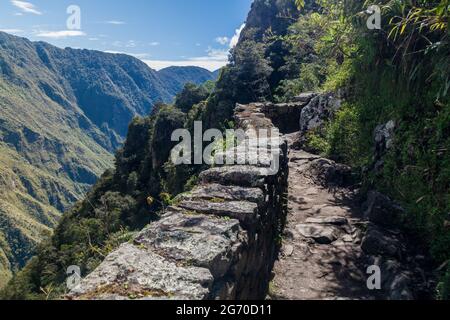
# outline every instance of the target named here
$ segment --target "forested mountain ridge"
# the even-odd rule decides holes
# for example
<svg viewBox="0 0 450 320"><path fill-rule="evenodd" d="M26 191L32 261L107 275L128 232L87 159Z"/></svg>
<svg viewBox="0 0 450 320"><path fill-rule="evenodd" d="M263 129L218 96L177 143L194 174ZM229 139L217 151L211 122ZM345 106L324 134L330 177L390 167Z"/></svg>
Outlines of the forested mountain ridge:
<svg viewBox="0 0 450 320"><path fill-rule="evenodd" d="M127 134L128 124L135 116L143 116L149 113L157 102L170 102L186 82L198 83L214 79L214 75L206 70L177 69L170 74L158 73L139 60L129 56L85 50L60 49L43 42L33 42L0 32L0 166L1 170L0 181L0 286L4 285L11 271L21 268L33 254L34 246L46 236L57 223L61 213L82 198L102 173L113 165L113 154Z"/></svg>
<svg viewBox="0 0 450 320"><path fill-rule="evenodd" d="M180 92L183 88L186 83L191 83L196 85L200 85L208 81L215 80L218 76L219 70L211 72L205 69L198 67L168 67L158 71L158 75L165 84L165 85L169 87L169 92L173 97Z"/></svg>
<svg viewBox="0 0 450 320"><path fill-rule="evenodd" d="M171 146L170 133L177 128L192 129L193 120L202 120L205 128L234 128L233 117L236 103L270 101L287 102L307 91L333 93L343 99L338 111L327 117L322 125L305 131L300 142L302 148L351 166L363 199L369 190L379 190L396 200L404 208L396 221L390 221L388 228L399 228L408 235L413 246L425 253L436 273L437 282L428 288L436 298L448 299L450 295L450 271L448 265L450 248L449 217L449 109L450 72L448 26L450 9L448 0L434 1L375 1L383 10L381 31L367 28L367 8L374 2L326 0L255 0L239 43L232 51L229 65L222 70L214 88L189 86L177 97L174 105L161 105L148 117L131 122L125 146L116 154L116 169L107 171L86 198L65 215L54 236L40 246L37 256L14 278L3 292L3 297L11 299L58 298L68 290L64 286L67 265L79 265L84 276L93 271L104 258L119 245L131 239L133 233L160 216L157 212L173 202L173 197L181 192L190 190L195 183L202 166L174 166L168 159Z"/></svg>

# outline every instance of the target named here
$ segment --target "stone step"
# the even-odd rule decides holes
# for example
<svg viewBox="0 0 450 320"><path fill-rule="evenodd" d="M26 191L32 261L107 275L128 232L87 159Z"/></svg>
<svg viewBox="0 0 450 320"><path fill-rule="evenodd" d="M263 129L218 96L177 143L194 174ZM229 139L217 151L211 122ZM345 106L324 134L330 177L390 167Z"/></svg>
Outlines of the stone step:
<svg viewBox="0 0 450 320"><path fill-rule="evenodd" d="M259 205L264 204L264 195L263 191L259 188L249 188L237 186L226 186L219 184L207 184L195 187L192 191L181 195L176 200L212 200L237 201L247 201L255 203Z"/></svg>
<svg viewBox="0 0 450 320"><path fill-rule="evenodd" d="M176 206L189 212L206 214L219 216L220 217L227 217L239 220L244 228L248 228L256 224L258 215L258 205L254 203L246 201L213 202L211 201L192 201L186 200L181 202Z"/></svg>
<svg viewBox="0 0 450 320"><path fill-rule="evenodd" d="M221 167L213 168L203 172L200 175L200 180L204 183L216 183L226 185L233 185L245 187L263 187L266 183L266 179L272 176L272 172L266 168L257 167L253 166L238 166L233 166Z"/></svg>
<svg viewBox="0 0 450 320"><path fill-rule="evenodd" d="M233 166L237 164L240 165L249 165L258 167L269 168L273 165L275 160L279 158L279 154L271 154L264 152L257 153L259 151L254 152L252 151L248 152L242 151L243 152L237 151L232 150L225 153L217 153L214 157L214 163L217 165L228 165Z"/></svg>
<svg viewBox="0 0 450 320"><path fill-rule="evenodd" d="M220 278L229 272L231 267L236 263L237 252L243 251L247 240L247 234L240 226L240 221L233 219L227 220L209 215L188 215L181 212L177 212L164 217L159 221L150 225L140 232L135 239L136 244L145 246L148 249L159 254L169 260L184 265L189 265L206 268L211 271L215 278Z"/></svg>

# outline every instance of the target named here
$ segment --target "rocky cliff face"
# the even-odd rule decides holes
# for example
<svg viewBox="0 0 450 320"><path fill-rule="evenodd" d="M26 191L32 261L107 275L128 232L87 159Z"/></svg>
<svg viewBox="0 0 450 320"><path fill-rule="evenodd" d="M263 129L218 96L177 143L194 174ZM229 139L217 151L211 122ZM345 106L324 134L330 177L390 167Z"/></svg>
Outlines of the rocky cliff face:
<svg viewBox="0 0 450 320"><path fill-rule="evenodd" d="M255 0L253 3L246 22L246 25L241 35L241 42L248 40L253 40L259 42L263 41L263 36L266 31L270 29L273 33L282 35L285 34L288 28L291 24L292 19L298 18L299 12L293 1L285 0L268 1L262 0Z"/></svg>

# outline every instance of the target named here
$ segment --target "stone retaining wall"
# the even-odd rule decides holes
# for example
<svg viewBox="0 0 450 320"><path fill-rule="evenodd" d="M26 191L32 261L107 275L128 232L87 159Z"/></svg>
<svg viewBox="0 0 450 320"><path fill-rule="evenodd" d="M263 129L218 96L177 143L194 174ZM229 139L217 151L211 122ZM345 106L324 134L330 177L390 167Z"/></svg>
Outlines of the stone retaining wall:
<svg viewBox="0 0 450 320"><path fill-rule="evenodd" d="M255 116L262 115L265 119L270 120L271 124L279 129L281 133L286 134L297 132L300 130L300 125L299 120L301 117L302 111L316 96L316 94L312 93L310 94L306 94L298 97L296 101L292 102L275 104L270 102L264 103L255 103L248 105L237 105L237 111L240 111L244 114L253 113Z"/></svg>
<svg viewBox="0 0 450 320"><path fill-rule="evenodd" d="M276 144L280 167L277 174L272 175L264 161L251 165L235 165L211 168L200 175L201 183L190 192L179 196L176 202L158 222L153 223L140 232L131 243L126 243L109 255L95 271L82 280L81 285L70 293L69 299L264 299L267 294L273 266L278 254L281 234L287 214L288 144L278 136L269 137L269 144ZM261 104L237 105L235 117L239 128L248 129L274 128L272 121L266 117L266 112L274 113L274 109ZM240 152L233 149L226 152Z"/></svg>

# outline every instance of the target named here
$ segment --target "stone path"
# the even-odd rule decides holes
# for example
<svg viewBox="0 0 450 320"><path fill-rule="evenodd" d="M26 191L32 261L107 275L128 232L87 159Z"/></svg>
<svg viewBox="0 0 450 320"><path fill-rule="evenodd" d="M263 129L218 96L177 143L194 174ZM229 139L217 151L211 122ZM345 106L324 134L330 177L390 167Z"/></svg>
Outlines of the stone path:
<svg viewBox="0 0 450 320"><path fill-rule="evenodd" d="M278 153L280 168L274 176L268 168L272 162L263 157L257 164L217 166L200 173L200 183L191 192L178 196L175 202L158 221L145 228L129 243L123 244L109 256L68 295L68 299L210 299L252 300L266 298L272 271L274 277L268 293L271 299L414 299L413 293L426 292L435 287L424 275L422 266L424 257L408 251L405 245L406 241L398 230L393 229L393 219L400 208L388 198L376 192L369 192L363 219L356 191L342 186L350 184L351 169L320 157L292 148L288 157L288 143L292 146L297 142L298 134L288 135L280 142L278 130L274 130L275 136L267 140L268 144L279 149ZM293 110L304 107L306 102L278 105L257 103L237 106L235 115L237 126L242 129L274 129L275 123L282 123ZM367 266L378 266L382 275L382 291L376 292L367 290ZM249 159L237 148L215 156L228 158L231 152L238 159ZM285 224L287 204L289 209L281 253L279 255L279 233Z"/></svg>
<svg viewBox="0 0 450 320"><path fill-rule="evenodd" d="M353 199L355 195L348 189L336 187L332 189L323 188L321 182L316 178L318 174L316 168L335 166L333 162L321 158L302 151L290 150L289 195L289 211L286 229L284 234L282 251L273 271L274 277L269 295L273 299L315 300L320 299L372 299L366 284L368 277L360 270L364 270L363 255L361 251L362 223L361 214Z"/></svg>

